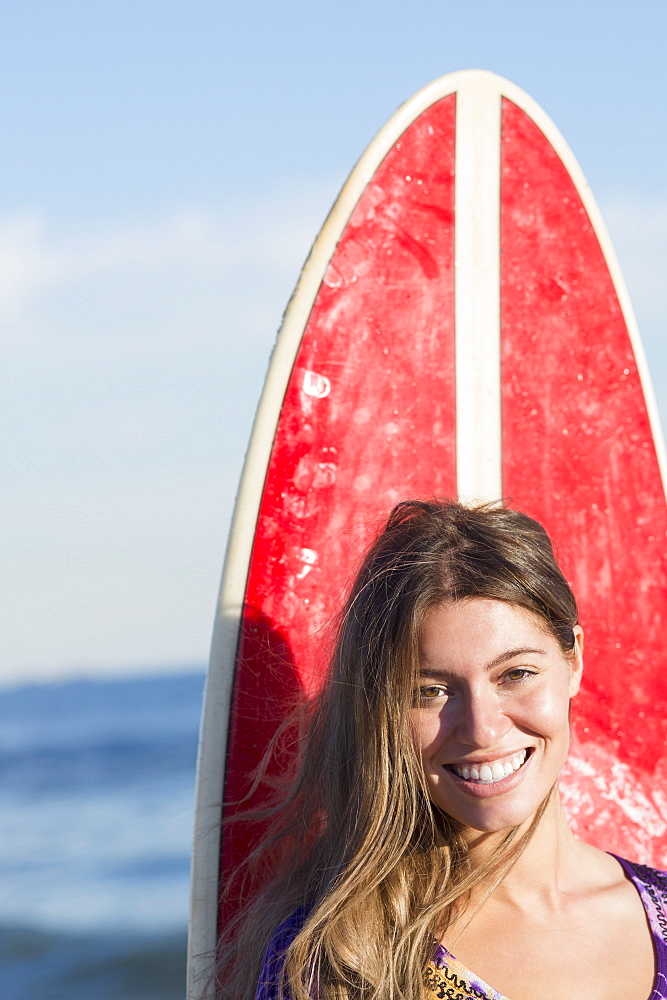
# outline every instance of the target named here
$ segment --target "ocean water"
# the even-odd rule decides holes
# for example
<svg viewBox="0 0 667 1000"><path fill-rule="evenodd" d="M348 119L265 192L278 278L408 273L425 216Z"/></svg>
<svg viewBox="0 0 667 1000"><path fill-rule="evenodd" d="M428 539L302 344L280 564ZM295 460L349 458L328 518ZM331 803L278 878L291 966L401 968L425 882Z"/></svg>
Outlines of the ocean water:
<svg viewBox="0 0 667 1000"><path fill-rule="evenodd" d="M11 1000L183 1000L185 992L185 957L196 750L204 671L111 681L80 681L0 690L0 998Z"/></svg>

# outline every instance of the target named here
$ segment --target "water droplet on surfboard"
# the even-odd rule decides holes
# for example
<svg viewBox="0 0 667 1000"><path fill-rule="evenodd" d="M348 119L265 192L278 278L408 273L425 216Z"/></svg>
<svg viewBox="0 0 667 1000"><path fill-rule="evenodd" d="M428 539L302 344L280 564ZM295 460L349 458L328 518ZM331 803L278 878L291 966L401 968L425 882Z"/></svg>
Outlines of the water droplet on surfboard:
<svg viewBox="0 0 667 1000"><path fill-rule="evenodd" d="M313 371L308 370L304 373L303 382L303 389L304 393L312 397L319 398L323 398L329 395L331 387L329 379L325 376Z"/></svg>

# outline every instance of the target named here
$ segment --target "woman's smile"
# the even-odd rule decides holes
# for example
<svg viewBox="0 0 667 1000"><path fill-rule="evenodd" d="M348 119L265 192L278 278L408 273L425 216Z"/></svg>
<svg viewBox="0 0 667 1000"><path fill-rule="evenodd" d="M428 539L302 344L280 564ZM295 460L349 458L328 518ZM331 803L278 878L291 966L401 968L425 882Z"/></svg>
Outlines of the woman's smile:
<svg viewBox="0 0 667 1000"><path fill-rule="evenodd" d="M471 761L456 765L452 764L446 765L453 777L468 793L478 798L487 798L504 794L518 785L525 778L533 748L527 748L518 752L505 755L500 758L486 758L482 761Z"/></svg>
<svg viewBox="0 0 667 1000"><path fill-rule="evenodd" d="M466 827L491 833L530 820L550 791L565 761L569 740L569 700L578 689L581 670L582 633L575 628L576 644L572 656L566 655L533 614L513 604L486 598L471 598L458 603L437 605L428 612L420 633L420 687L418 701L413 711L413 723L432 802Z"/></svg>

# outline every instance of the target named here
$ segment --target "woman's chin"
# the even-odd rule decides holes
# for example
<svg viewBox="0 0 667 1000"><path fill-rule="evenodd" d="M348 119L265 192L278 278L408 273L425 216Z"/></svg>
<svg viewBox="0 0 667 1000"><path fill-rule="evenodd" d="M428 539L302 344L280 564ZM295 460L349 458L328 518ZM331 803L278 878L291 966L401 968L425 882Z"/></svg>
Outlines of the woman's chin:
<svg viewBox="0 0 667 1000"><path fill-rule="evenodd" d="M443 810L454 824L456 829L469 842L481 836L506 833L513 828L528 829L540 810L544 799L536 801L519 801L490 803L488 799L477 808L462 809L451 806ZM556 795L554 801L559 801Z"/></svg>
<svg viewBox="0 0 667 1000"><path fill-rule="evenodd" d="M525 813L494 817L487 816L479 817L469 817L466 822L461 819L455 819L459 831L468 842L482 836L487 836L497 834L504 834L517 827L527 827L535 816L535 811L531 813Z"/></svg>

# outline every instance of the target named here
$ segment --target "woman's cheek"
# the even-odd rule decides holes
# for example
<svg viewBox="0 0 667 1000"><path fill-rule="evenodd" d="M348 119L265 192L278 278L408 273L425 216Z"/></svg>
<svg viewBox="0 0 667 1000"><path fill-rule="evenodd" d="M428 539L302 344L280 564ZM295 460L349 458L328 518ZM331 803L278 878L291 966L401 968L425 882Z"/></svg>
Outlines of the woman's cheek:
<svg viewBox="0 0 667 1000"><path fill-rule="evenodd" d="M569 733L569 706L570 702L567 679L563 679L562 683L547 685L526 693L518 702L515 722L539 732L540 735L556 737L563 733Z"/></svg>
<svg viewBox="0 0 667 1000"><path fill-rule="evenodd" d="M434 750L444 737L442 721L438 712L431 709L414 709L412 719L412 724L415 744L421 756L428 756L429 751Z"/></svg>

